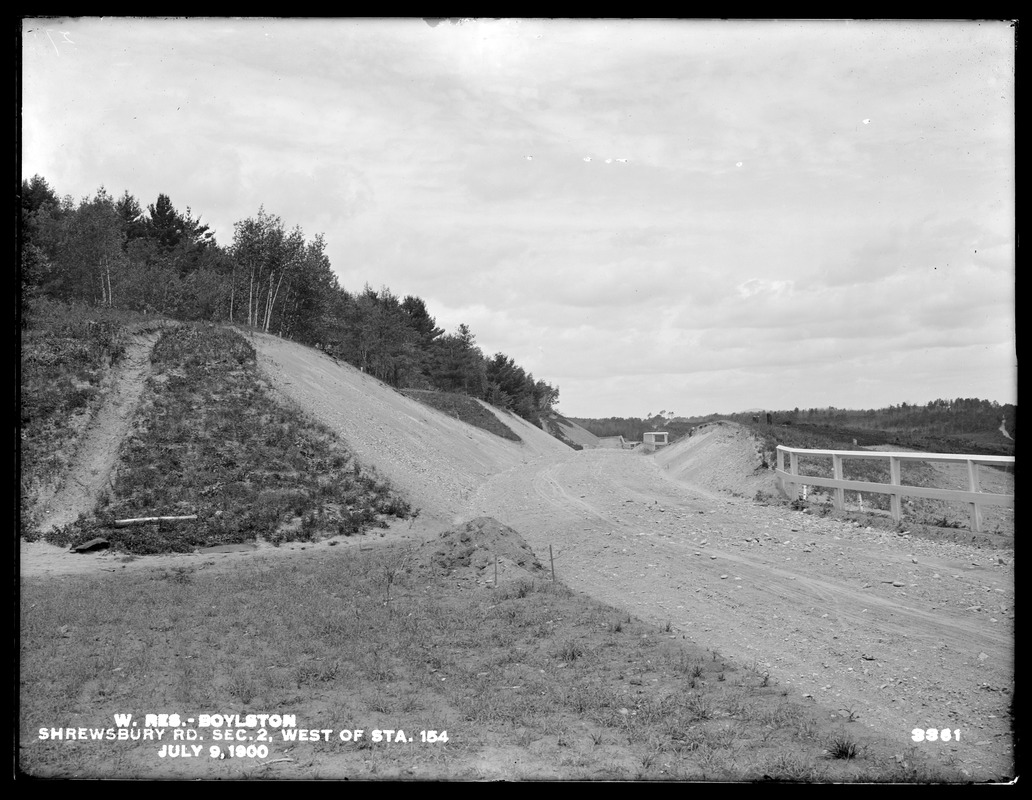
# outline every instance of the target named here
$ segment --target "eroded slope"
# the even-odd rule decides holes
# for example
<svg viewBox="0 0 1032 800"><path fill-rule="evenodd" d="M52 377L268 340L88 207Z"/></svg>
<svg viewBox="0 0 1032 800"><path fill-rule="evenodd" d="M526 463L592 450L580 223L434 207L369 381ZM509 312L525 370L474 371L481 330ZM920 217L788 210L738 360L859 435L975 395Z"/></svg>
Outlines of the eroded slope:
<svg viewBox="0 0 1032 800"><path fill-rule="evenodd" d="M571 450L546 433L512 415L488 408L523 439L519 443L508 441L439 412L396 391L347 364L339 362L320 352L270 335L257 334L250 338L257 351L260 365L271 385L339 434L363 465L370 465L390 480L423 515L450 523L460 513L474 490L488 478L539 458L553 458Z"/></svg>

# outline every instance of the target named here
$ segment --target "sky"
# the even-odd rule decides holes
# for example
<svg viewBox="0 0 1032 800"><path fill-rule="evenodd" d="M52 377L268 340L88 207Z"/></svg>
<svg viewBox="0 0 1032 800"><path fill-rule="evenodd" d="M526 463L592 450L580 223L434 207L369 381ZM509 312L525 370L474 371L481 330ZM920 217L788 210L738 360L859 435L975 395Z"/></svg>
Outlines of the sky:
<svg viewBox="0 0 1032 800"><path fill-rule="evenodd" d="M871 408L965 396L1016 404L1014 28L1009 23L960 21L366 20L52 18L22 20L21 176L42 175L59 195L133 194L145 208L163 194L213 228L220 245L232 245L234 224L264 209L311 238L322 232L339 283L350 292L369 286L420 297L447 333L467 323L488 358L499 351L560 391L558 411L576 417L694 415L750 409Z"/></svg>

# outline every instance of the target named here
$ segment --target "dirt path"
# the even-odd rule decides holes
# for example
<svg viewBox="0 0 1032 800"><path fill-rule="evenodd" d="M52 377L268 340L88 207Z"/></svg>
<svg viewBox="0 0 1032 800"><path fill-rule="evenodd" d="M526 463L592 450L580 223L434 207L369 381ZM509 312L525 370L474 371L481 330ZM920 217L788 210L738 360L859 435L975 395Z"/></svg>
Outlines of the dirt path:
<svg viewBox="0 0 1032 800"><path fill-rule="evenodd" d="M55 489L39 499L38 506L43 512L39 528L44 532L72 523L83 513L91 511L107 485L117 459L119 447L129 431L151 370L150 354L160 334L152 329L130 337L123 358L110 377L110 390L88 426L67 473ZM26 576L56 572L65 573L90 571L96 567L97 557L85 558L44 542L27 543L21 542L21 575Z"/></svg>
<svg viewBox="0 0 1032 800"><path fill-rule="evenodd" d="M45 511L39 528L45 532L74 522L80 514L91 511L108 482L122 441L129 432L133 417L151 370L150 353L158 337L158 332L149 332L131 337L122 361L112 378L112 387L90 424L67 474L54 494L42 500L40 507Z"/></svg>
<svg viewBox="0 0 1032 800"><path fill-rule="evenodd" d="M1013 629L1014 577L1011 554L905 537L715 494L671 479L653 458L613 449L577 452L556 463L541 462L497 476L481 487L466 512L469 516L488 514L519 531L545 564L551 544L558 574L569 585L659 625L670 624L689 638L749 665L754 663L782 684L897 741L906 748L913 728L959 728L966 744L962 766L977 780L1011 775L1009 710L1014 672Z"/></svg>

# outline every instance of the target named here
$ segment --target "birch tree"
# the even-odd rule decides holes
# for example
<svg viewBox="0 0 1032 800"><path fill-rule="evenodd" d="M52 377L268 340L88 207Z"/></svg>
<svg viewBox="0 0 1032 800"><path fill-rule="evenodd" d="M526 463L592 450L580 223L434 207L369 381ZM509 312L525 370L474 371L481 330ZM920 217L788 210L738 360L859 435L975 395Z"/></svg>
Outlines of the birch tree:
<svg viewBox="0 0 1032 800"><path fill-rule="evenodd" d="M282 220L278 216L267 214L262 206L256 216L236 223L234 227L234 237L231 254L240 271L241 278L246 279L247 295L247 307L246 324L257 327L264 323L262 310L263 289L269 281L269 273L275 271L276 259L280 257L285 236ZM236 304L231 300L231 308Z"/></svg>
<svg viewBox="0 0 1032 800"><path fill-rule="evenodd" d="M124 268L125 260L123 249L124 237L121 227L121 220L110 197L102 187L94 197L83 199L76 210L62 218L59 228L57 252L57 274L54 289L55 294L67 300L94 303L109 306L114 304L112 276Z"/></svg>

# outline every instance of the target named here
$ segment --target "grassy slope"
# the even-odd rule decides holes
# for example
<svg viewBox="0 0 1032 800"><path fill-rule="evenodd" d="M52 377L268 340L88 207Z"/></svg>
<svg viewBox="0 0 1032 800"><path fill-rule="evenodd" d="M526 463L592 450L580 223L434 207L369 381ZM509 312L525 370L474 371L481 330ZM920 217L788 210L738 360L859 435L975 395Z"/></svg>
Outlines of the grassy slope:
<svg viewBox="0 0 1032 800"><path fill-rule="evenodd" d="M94 516L48 534L48 540L60 545L75 545L101 534L117 547L133 553L182 552L200 547L253 541L260 536L274 543L297 540L310 541L332 535L357 533L382 523L386 516L406 517L410 509L386 484L357 463L333 435L266 391L260 378L252 346L234 332L214 327L183 325L163 332L152 353L153 371L131 437L124 443L110 493L100 499ZM110 524L118 518L195 515L198 521L116 529Z"/></svg>
<svg viewBox="0 0 1032 800"><path fill-rule="evenodd" d="M549 433L576 450L580 450L586 447L598 447L599 439L595 435L555 411L542 418L542 425Z"/></svg>
<svg viewBox="0 0 1032 800"><path fill-rule="evenodd" d="M508 427L471 397L461 394L426 390L404 389L403 394L455 418L511 441L522 442L518 434ZM547 433L576 450L582 449L582 445L569 437L559 423L569 423L557 413L553 412L540 420L540 427Z"/></svg>
<svg viewBox="0 0 1032 800"><path fill-rule="evenodd" d="M515 432L505 425L473 398L462 394L425 390L407 389L402 391L407 396L446 414L476 427L480 428L507 440L519 442L523 440Z"/></svg>

